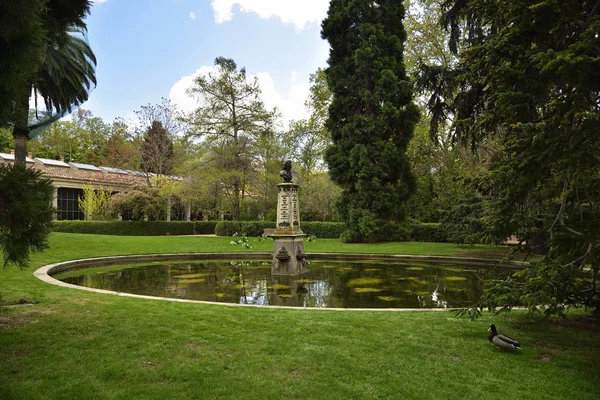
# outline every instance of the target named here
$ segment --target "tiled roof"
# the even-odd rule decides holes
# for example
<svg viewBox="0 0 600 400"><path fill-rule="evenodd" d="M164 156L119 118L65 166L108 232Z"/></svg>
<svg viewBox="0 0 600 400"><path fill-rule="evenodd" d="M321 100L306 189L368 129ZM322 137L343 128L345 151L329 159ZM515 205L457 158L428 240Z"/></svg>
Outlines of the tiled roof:
<svg viewBox="0 0 600 400"><path fill-rule="evenodd" d="M49 160L37 158L33 159L27 158L27 165L40 170L48 177L54 180L60 179L63 180L82 181L89 183L107 187L111 185L129 186L139 184L146 184L146 178L144 174L139 172L126 174L114 172L109 172L110 168L108 170L99 168L97 170L77 168L76 166L67 164L54 160ZM12 163L15 159L13 154L0 153L0 162Z"/></svg>
<svg viewBox="0 0 600 400"><path fill-rule="evenodd" d="M141 171L126 170L115 168L102 166L98 167L87 164L80 164L72 162L68 164L61 161L41 158L36 158L32 159L28 157L27 164L42 171L48 177L55 180L59 179L90 183L95 185L108 187L111 185L130 186L138 184L147 184L146 174L151 178L157 175L152 173L147 174ZM14 154L0 153L0 162L5 162L12 163L14 160ZM172 176L167 176L167 178L181 181L183 178Z"/></svg>
<svg viewBox="0 0 600 400"><path fill-rule="evenodd" d="M33 166L43 171L46 176L56 179L85 181L87 182L105 186L112 184L125 185L145 184L147 179L143 176L139 176L127 174L127 175L117 173L113 173L102 170L97 171L86 169L80 169L73 166L67 168L49 165L45 165L37 162Z"/></svg>

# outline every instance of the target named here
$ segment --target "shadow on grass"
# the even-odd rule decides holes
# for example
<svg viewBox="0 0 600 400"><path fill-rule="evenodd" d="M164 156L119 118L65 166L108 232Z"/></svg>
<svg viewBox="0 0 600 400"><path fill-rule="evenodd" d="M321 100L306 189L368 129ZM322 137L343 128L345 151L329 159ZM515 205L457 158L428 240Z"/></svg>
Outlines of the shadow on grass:
<svg viewBox="0 0 600 400"><path fill-rule="evenodd" d="M538 361L554 365L559 368L575 370L579 373L594 379L600 379L600 364L596 361L600 353L600 318L592 316L579 310L568 314L564 317L549 317L518 315L510 315L505 318L519 341L524 343L534 352L533 356Z"/></svg>

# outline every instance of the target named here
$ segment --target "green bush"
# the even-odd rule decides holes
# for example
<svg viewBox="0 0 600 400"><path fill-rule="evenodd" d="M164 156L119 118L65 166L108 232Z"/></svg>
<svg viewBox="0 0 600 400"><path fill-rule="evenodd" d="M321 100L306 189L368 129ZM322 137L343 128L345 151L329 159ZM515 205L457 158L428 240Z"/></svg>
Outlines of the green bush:
<svg viewBox="0 0 600 400"><path fill-rule="evenodd" d="M412 234L413 226L410 224L405 222L400 224L399 224L397 228L396 233L393 239L395 241L410 241L412 238Z"/></svg>
<svg viewBox="0 0 600 400"><path fill-rule="evenodd" d="M53 214L52 200L53 196L53 189L51 181L38 170L20 165L0 164L0 253L3 257L4 266L11 264L26 268L31 253L35 251L43 251L47 246L47 241Z"/></svg>
<svg viewBox="0 0 600 400"><path fill-rule="evenodd" d="M419 242L448 242L447 234L442 224L438 223L416 223L411 226L411 240Z"/></svg>
<svg viewBox="0 0 600 400"><path fill-rule="evenodd" d="M215 231L216 236L231 236L235 233L241 233L241 229L240 222L236 221L220 221L216 224Z"/></svg>
<svg viewBox="0 0 600 400"><path fill-rule="evenodd" d="M272 221L253 221L251 222L242 222L241 224L242 234L248 236L261 236L263 233L265 228L276 228L276 223Z"/></svg>
<svg viewBox="0 0 600 400"><path fill-rule="evenodd" d="M196 222L195 223L195 230L196 234L213 234L215 233L215 229L218 222L219 221L198 221Z"/></svg>
<svg viewBox="0 0 600 400"><path fill-rule="evenodd" d="M269 221L221 221L216 225L215 232L217 236L231 236L236 233L248 236L258 236L262 235L265 228L276 228L275 222ZM339 238L344 228L344 224L340 222L301 222L301 227L304 233L308 235L313 235L319 238Z"/></svg>
<svg viewBox="0 0 600 400"><path fill-rule="evenodd" d="M483 232L487 232L484 221L485 210L482 198L474 196L464 200L459 204L453 208L449 215L441 222L449 242L460 244L478 244L484 242Z"/></svg>
<svg viewBox="0 0 600 400"><path fill-rule="evenodd" d="M319 238L330 238L339 239L341 235L345 228L345 224L341 222L301 222L301 228L304 233L308 235L313 235Z"/></svg>
<svg viewBox="0 0 600 400"><path fill-rule="evenodd" d="M265 228L275 228L275 222L269 221L221 221L216 225L214 233L218 236L231 236L236 233L247 236L261 236Z"/></svg>
<svg viewBox="0 0 600 400"><path fill-rule="evenodd" d="M195 234L195 222L171 221L90 221L75 220L71 221L53 221L52 226L52 231L57 232L113 235L128 236L144 236L169 235L186 235Z"/></svg>
<svg viewBox="0 0 600 400"><path fill-rule="evenodd" d="M400 226L396 235L391 239L404 241L408 240L428 242L448 242L447 235L441 223L417 223L409 224L407 223ZM241 234L247 236L261 236L265 228L275 228L275 222L267 221L221 221L216 226L215 233L219 236L231 236L235 233ZM344 223L340 222L301 222L302 231L308 236L314 235L317 238L328 238L339 239L345 228Z"/></svg>

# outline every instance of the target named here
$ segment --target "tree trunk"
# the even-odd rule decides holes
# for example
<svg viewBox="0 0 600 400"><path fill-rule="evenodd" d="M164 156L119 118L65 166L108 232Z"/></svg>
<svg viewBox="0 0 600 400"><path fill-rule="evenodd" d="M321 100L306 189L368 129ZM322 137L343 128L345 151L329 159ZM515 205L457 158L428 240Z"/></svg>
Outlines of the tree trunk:
<svg viewBox="0 0 600 400"><path fill-rule="evenodd" d="M233 203L233 209L234 219L235 221L239 221L240 211L240 184L238 179L236 176L234 184Z"/></svg>
<svg viewBox="0 0 600 400"><path fill-rule="evenodd" d="M238 134L238 130L235 99L232 93L232 120L234 151L236 151L236 158L235 163L236 167L236 171L239 172L240 170L239 166L240 162ZM235 177L234 185L233 202L233 206L234 220L239 222L240 210L240 181L238 177Z"/></svg>
<svg viewBox="0 0 600 400"><path fill-rule="evenodd" d="M28 139L26 135L21 134L17 135L13 133L15 142L15 150L14 154L15 160L15 164L25 165L26 163L27 147L27 143Z"/></svg>
<svg viewBox="0 0 600 400"><path fill-rule="evenodd" d="M166 217L166 221L171 221L171 215L172 199L171 195L168 195L167 198L167 202Z"/></svg>
<svg viewBox="0 0 600 400"><path fill-rule="evenodd" d="M27 127L29 118L29 96L30 90L24 90L22 95L17 105L15 124L13 130L13 136L15 140L15 164L25 165L27 153L27 144L29 131Z"/></svg>

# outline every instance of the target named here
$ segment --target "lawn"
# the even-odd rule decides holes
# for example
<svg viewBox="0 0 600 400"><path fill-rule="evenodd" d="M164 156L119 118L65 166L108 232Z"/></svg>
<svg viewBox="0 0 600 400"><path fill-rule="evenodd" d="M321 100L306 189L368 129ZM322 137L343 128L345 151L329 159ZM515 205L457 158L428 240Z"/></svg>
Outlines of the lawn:
<svg viewBox="0 0 600 400"><path fill-rule="evenodd" d="M21 271L11 268L0 271L0 292L7 304L29 299L36 304L8 307L0 311L0 399L290 399L492 399L595 399L600 391L600 339L598 324L582 312L573 312L567 319L531 320L521 312L499 317L488 314L474 322L456 317L450 312L348 312L249 308L163 302L90 293L45 284L31 276L34 268L56 261L104 255L192 252L271 251L272 242L251 240L252 250L229 245L230 238L194 237L119 237L54 233L51 237L51 249L34 256L30 270ZM346 245L334 240L319 240L305 244L306 251L481 256L504 257L506 248L460 247L449 244L413 243L392 243L373 245ZM520 353L498 353L487 340L487 327L492 320L501 332L518 338L524 347Z"/></svg>

